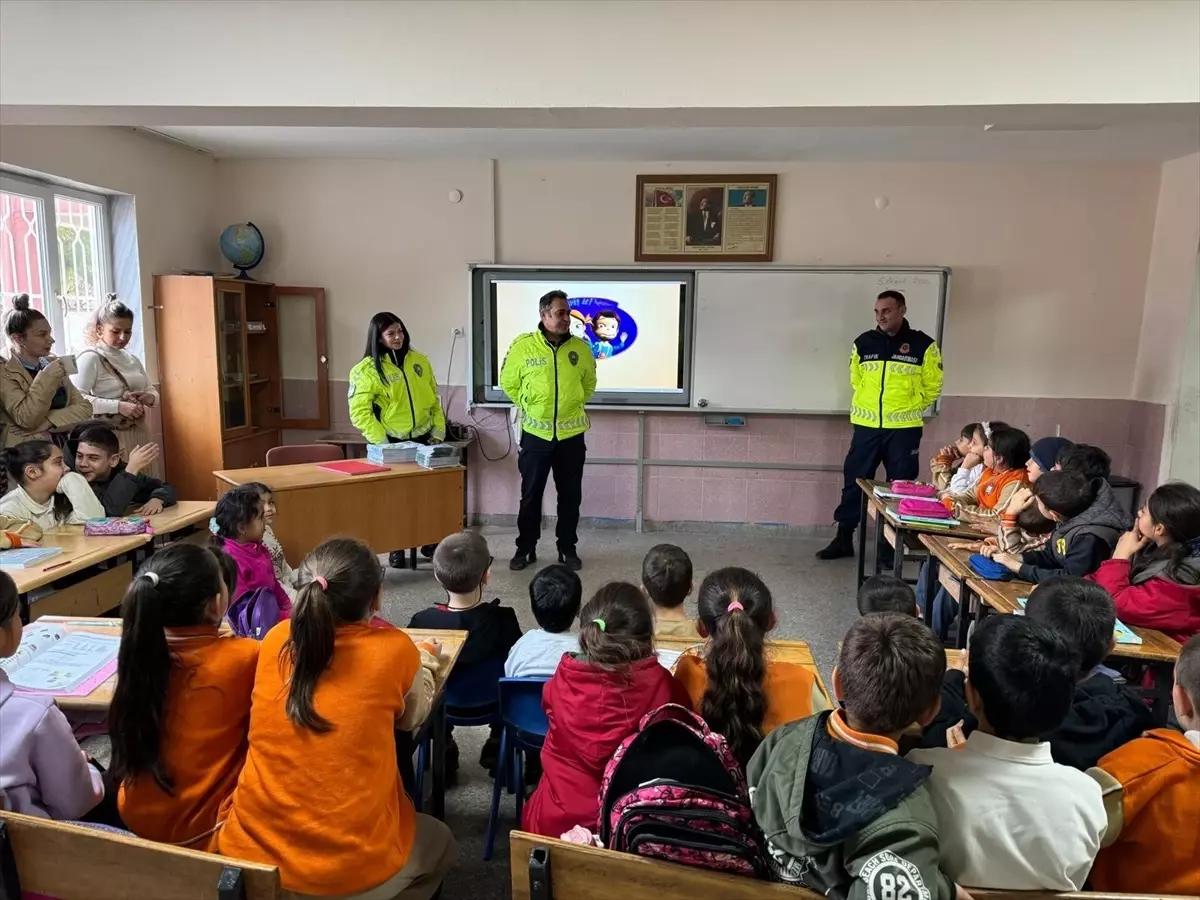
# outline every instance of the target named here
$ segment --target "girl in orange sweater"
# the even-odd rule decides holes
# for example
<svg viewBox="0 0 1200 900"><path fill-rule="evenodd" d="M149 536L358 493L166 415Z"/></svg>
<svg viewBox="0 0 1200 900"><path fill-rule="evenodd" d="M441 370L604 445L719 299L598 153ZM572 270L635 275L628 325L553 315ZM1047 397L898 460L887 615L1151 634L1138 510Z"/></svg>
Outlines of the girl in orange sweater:
<svg viewBox="0 0 1200 900"><path fill-rule="evenodd" d="M702 583L698 593L699 631L708 641L698 654L690 650L678 659L674 675L690 696L693 709L701 715L713 730L724 735L743 768L765 736L778 727L831 707L811 671L797 664L770 660L764 637L776 624L771 594L764 582L755 574L743 568L729 567L710 573Z"/></svg>
<svg viewBox="0 0 1200 900"><path fill-rule="evenodd" d="M428 900L458 856L450 830L438 820L416 813L402 786L396 763L394 729L416 726L413 715L428 706L430 680L421 673L437 665L435 644L428 664L410 638L400 629L371 628L368 623L381 606L382 570L372 550L361 541L333 537L315 548L301 565L299 590L291 618L273 627L262 642L251 707L248 754L217 844L222 855L277 865L284 888L300 896L380 897Z"/></svg>
<svg viewBox="0 0 1200 900"><path fill-rule="evenodd" d="M218 552L187 543L175 543L153 555L128 587L122 606L123 630L118 659L118 677L109 716L114 778L120 785L118 808L126 826L143 838L205 850L214 848L220 806L231 795L245 757L251 693L260 645L255 641L219 633L237 571Z"/></svg>
<svg viewBox="0 0 1200 900"><path fill-rule="evenodd" d="M1030 442L1027 433L1002 423L984 423L983 427L986 439L983 455L984 470L972 491L944 496L944 502L958 518L970 524L983 526L991 532L999 520L1000 511L1007 506L1014 492L1028 481L1026 466L1030 452Z"/></svg>

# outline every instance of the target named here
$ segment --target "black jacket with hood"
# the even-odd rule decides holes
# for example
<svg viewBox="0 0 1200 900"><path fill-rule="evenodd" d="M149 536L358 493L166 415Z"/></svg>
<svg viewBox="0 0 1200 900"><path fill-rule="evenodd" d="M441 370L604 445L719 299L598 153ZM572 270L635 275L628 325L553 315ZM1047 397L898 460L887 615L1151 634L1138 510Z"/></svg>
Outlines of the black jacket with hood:
<svg viewBox="0 0 1200 900"><path fill-rule="evenodd" d="M1051 577L1064 575L1082 577L1090 574L1098 569L1101 563L1111 557L1113 549L1120 535L1131 528L1131 520L1106 480L1094 479L1095 498L1090 506L1080 514L1056 526L1044 548L1022 554L1022 564L1016 576L1022 580L1037 583Z"/></svg>

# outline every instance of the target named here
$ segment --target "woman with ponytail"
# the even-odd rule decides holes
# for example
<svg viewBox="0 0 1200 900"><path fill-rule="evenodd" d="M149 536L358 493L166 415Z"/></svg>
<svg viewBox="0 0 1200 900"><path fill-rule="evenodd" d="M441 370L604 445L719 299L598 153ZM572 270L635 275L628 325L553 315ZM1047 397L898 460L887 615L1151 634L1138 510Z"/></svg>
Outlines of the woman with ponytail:
<svg viewBox="0 0 1200 900"><path fill-rule="evenodd" d="M598 834L599 792L605 767L622 741L636 731L642 716L669 702L688 706L688 698L654 654L654 619L649 602L640 589L626 582L613 582L602 586L580 612L579 654L565 654L543 690L543 705L550 724L541 753L543 775L523 812L523 830L556 838L578 825Z"/></svg>
<svg viewBox="0 0 1200 900"><path fill-rule="evenodd" d="M152 555L130 584L122 604L123 629L118 659L118 679L109 714L114 780L121 785L117 804L126 826L143 838L205 850L214 850L221 808L232 793L245 757L251 694L260 643L220 632L220 624L228 606L236 570L214 550L187 543L174 543Z"/></svg>
<svg viewBox="0 0 1200 900"><path fill-rule="evenodd" d="M394 730L418 728L429 709L440 647L431 641L421 653L404 631L368 625L381 606L382 570L371 548L350 538L331 538L312 550L297 575L301 585L290 618L273 627L262 642L251 707L248 754L217 845L222 855L275 865L289 896L313 897L430 898L458 855L450 829L436 819L416 813L402 786L396 762Z"/></svg>
<svg viewBox="0 0 1200 900"><path fill-rule="evenodd" d="M1 451L10 489L0 500L0 515L35 522L43 531L64 525L82 525L88 518L105 517L103 505L82 475L67 470L61 449L48 441L37 440L25 442Z"/></svg>
<svg viewBox="0 0 1200 900"><path fill-rule="evenodd" d="M807 717L830 707L810 670L795 664L769 660L765 643L766 634L775 626L772 597L765 583L755 574L743 568L729 567L710 573L701 584L698 595L701 634L709 639L698 653L690 651L678 659L674 675L689 695L692 708L702 716L713 730L724 735L744 768L763 738L780 725Z"/></svg>
<svg viewBox="0 0 1200 900"><path fill-rule="evenodd" d="M1182 482L1173 482L1157 487L1139 512L1133 528L1118 540L1112 558L1102 563L1097 571L1087 577L1104 587L1112 596L1118 618L1129 625L1160 630L1181 643L1200 632L1200 489Z"/></svg>

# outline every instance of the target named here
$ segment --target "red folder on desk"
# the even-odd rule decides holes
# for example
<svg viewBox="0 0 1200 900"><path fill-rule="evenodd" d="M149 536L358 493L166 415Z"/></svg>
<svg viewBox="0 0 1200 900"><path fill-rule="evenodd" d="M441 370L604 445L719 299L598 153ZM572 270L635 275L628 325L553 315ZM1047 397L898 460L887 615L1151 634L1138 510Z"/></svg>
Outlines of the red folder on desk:
<svg viewBox="0 0 1200 900"><path fill-rule="evenodd" d="M350 476L386 472L390 471L389 467L370 463L360 460L345 460L318 464L319 468Z"/></svg>

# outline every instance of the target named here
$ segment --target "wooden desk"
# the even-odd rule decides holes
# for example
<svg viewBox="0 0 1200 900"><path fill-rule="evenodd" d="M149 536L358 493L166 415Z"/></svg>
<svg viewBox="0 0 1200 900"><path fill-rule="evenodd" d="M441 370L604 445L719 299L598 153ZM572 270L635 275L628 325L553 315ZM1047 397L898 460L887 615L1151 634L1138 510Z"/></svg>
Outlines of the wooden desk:
<svg viewBox="0 0 1200 900"><path fill-rule="evenodd" d="M426 721L414 729L414 746L422 746L425 734L429 735L431 747L432 789L432 813L436 819L444 819L446 782L446 750L448 743L445 696L445 687L468 636L468 632L459 630L421 629L403 629L416 644L423 640L436 640L441 643L443 663L436 678L436 691L430 713ZM423 783L417 785L416 808L421 811L424 787Z"/></svg>
<svg viewBox="0 0 1200 900"><path fill-rule="evenodd" d="M211 501L179 501L177 504L149 518L156 537L172 534L203 523L207 531L207 522L215 513L215 503Z"/></svg>
<svg viewBox="0 0 1200 900"><path fill-rule="evenodd" d="M924 593L926 598L925 621L931 622L936 591L933 584L941 584L960 605L955 646L962 648L966 646L968 631L973 614L977 619L981 604L977 592L972 589L970 580L979 578L968 562L973 551L950 548L950 544L964 541L962 537L950 537L922 534L918 538L930 553L931 561L924 574L927 580Z"/></svg>
<svg viewBox="0 0 1200 900"><path fill-rule="evenodd" d="M861 492L861 501L858 542L857 586L861 586L866 577L864 548L868 520L875 520L875 574L882 573L882 550L885 542L895 549L893 573L897 578L902 578L906 549L918 546L915 541L922 533L961 540L982 540L987 534L973 527L965 526L950 528L925 527L911 524L902 524L888 515L896 513L900 501L895 499L884 499L874 496L875 487L887 488L890 483L857 478L857 484Z"/></svg>
<svg viewBox="0 0 1200 900"><path fill-rule="evenodd" d="M357 476L341 475L313 464L215 471L218 495L247 482L261 482L273 490L278 513L273 528L289 560L298 563L316 546L331 535L344 534L363 540L378 553L438 543L443 537L461 530L464 489L464 469L460 466L428 471L413 462L388 466L388 471Z"/></svg>
<svg viewBox="0 0 1200 900"><path fill-rule="evenodd" d="M20 615L26 623L45 615L93 615L119 605L133 576L133 560L121 559L127 555L131 556L151 541L149 534L105 537L85 537L80 525L47 531L40 542L42 546L62 547L62 553L46 560L45 564L25 569L7 570L13 579L20 597ZM107 568L83 579L75 578L51 594L30 602L29 593L56 583L101 564L110 563Z"/></svg>
<svg viewBox="0 0 1200 900"><path fill-rule="evenodd" d="M832 696L825 685L807 642L796 640L768 640L765 645L770 659L796 664L813 672L818 688L833 707ZM692 648L702 646L704 642L691 638L666 635L655 635L654 641L656 648L682 652Z"/></svg>

